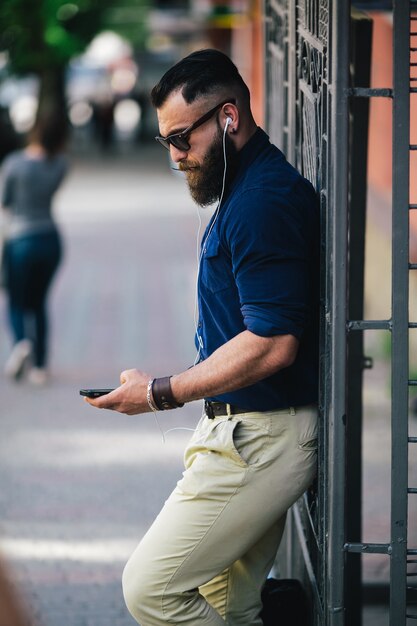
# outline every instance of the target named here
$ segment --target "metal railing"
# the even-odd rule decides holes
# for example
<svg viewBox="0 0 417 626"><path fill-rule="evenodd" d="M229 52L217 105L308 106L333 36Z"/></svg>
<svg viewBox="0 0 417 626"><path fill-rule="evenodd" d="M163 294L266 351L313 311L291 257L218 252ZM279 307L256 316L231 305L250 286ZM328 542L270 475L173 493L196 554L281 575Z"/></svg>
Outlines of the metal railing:
<svg viewBox="0 0 417 626"><path fill-rule="evenodd" d="M410 95L417 93L417 78L412 78L412 68L417 66L417 0L394 0L392 8L393 26L393 86L375 89L352 80L351 3L347 0L265 0L266 30L267 122L271 139L286 153L287 157L315 186L320 195L322 222L322 297L320 414L322 424L319 435L319 473L315 492L307 494L293 507L287 532L288 572L304 580L310 591L315 626L359 626L361 622L361 566L352 555L387 554L390 560L389 601L390 626L402 626L417 619L417 608L412 608L417 547L408 546L408 498L417 496L417 486L408 484L408 447L417 445L417 437L409 437L409 388L417 384L409 375L409 328L417 328L417 322L409 321L409 274L417 265L409 263L409 212L417 209L417 204L410 202L410 151L417 150L417 145L410 144ZM352 182L358 174L352 166L351 153L353 149L352 128L355 123L355 102L385 97L392 101L393 142L392 223L392 296L390 319L363 320L362 291L356 306L352 306L353 281L349 254L354 236L351 211ZM357 370L363 367L362 339L366 330L389 330L391 341L391 506L390 541L383 543L361 542L360 475L361 406L352 414L352 392L348 389L353 376L349 360L354 352L350 343L355 336L362 338L356 347ZM353 516L347 515L346 496L356 492ZM355 381L359 399L362 381L360 374ZM354 417L359 420L351 435L349 429ZM364 221L358 220L355 228L364 230ZM359 239L364 240L365 232L359 232Z"/></svg>

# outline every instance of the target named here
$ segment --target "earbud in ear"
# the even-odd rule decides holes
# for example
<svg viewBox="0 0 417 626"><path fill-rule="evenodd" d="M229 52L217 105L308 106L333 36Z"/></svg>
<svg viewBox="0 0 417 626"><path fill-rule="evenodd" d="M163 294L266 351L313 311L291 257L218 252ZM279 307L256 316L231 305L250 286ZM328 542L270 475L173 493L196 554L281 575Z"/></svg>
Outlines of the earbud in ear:
<svg viewBox="0 0 417 626"><path fill-rule="evenodd" d="M227 117L226 120L225 131L231 122L232 124L232 119L229 117Z"/></svg>

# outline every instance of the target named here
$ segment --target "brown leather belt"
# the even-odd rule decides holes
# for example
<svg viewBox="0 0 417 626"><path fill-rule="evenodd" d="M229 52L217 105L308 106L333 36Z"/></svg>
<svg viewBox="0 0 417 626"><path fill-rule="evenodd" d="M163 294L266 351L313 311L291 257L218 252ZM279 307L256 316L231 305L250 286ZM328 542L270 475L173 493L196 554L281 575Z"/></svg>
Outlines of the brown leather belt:
<svg viewBox="0 0 417 626"><path fill-rule="evenodd" d="M205 400L204 403L204 409L206 414L209 419L213 419L216 417L233 415L246 413L251 412L250 410L241 408L236 406L221 402L216 402Z"/></svg>

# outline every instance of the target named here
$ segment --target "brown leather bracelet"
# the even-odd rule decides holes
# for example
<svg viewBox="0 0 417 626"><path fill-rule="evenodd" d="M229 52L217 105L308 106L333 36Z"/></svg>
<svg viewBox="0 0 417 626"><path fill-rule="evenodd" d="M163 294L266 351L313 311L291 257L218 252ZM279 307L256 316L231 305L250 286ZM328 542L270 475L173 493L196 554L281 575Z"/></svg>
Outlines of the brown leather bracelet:
<svg viewBox="0 0 417 626"><path fill-rule="evenodd" d="M178 403L175 399L173 395L170 382L171 376L167 376L169 377L157 378L154 379L152 385L152 393L153 399L155 403L159 410L168 410L178 408L184 406L184 403Z"/></svg>

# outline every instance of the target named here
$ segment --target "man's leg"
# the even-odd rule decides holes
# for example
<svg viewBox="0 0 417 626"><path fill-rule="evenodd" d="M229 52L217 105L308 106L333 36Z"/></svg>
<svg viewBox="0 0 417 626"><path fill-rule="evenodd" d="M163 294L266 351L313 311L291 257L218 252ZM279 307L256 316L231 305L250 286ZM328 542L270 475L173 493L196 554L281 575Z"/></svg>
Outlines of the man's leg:
<svg viewBox="0 0 417 626"><path fill-rule="evenodd" d="M250 621L261 609L260 590L276 551L259 550L263 539L291 505L304 491L314 478L316 458L315 444L304 446L305 442L315 439L315 416L311 413L294 415L287 412L253 413L230 418L203 419L191 440L186 452L186 471L150 529L130 559L124 571L123 585L126 602L132 614L142 626L159 626L163 624L207 625L218 626L225 623L232 625L257 626L260 621ZM227 577L227 593L225 618L203 597L204 585L230 567L233 575ZM212 605L220 608L224 594L224 586L218 585L217 595L211 590ZM245 556L247 566L256 559L256 571L245 578L241 574Z"/></svg>
<svg viewBox="0 0 417 626"><path fill-rule="evenodd" d="M260 598L262 587L270 572L282 537L285 526L286 515L283 515L248 552L221 574L201 587L199 591L224 619L227 624L247 626L263 625L259 617L260 607Z"/></svg>

